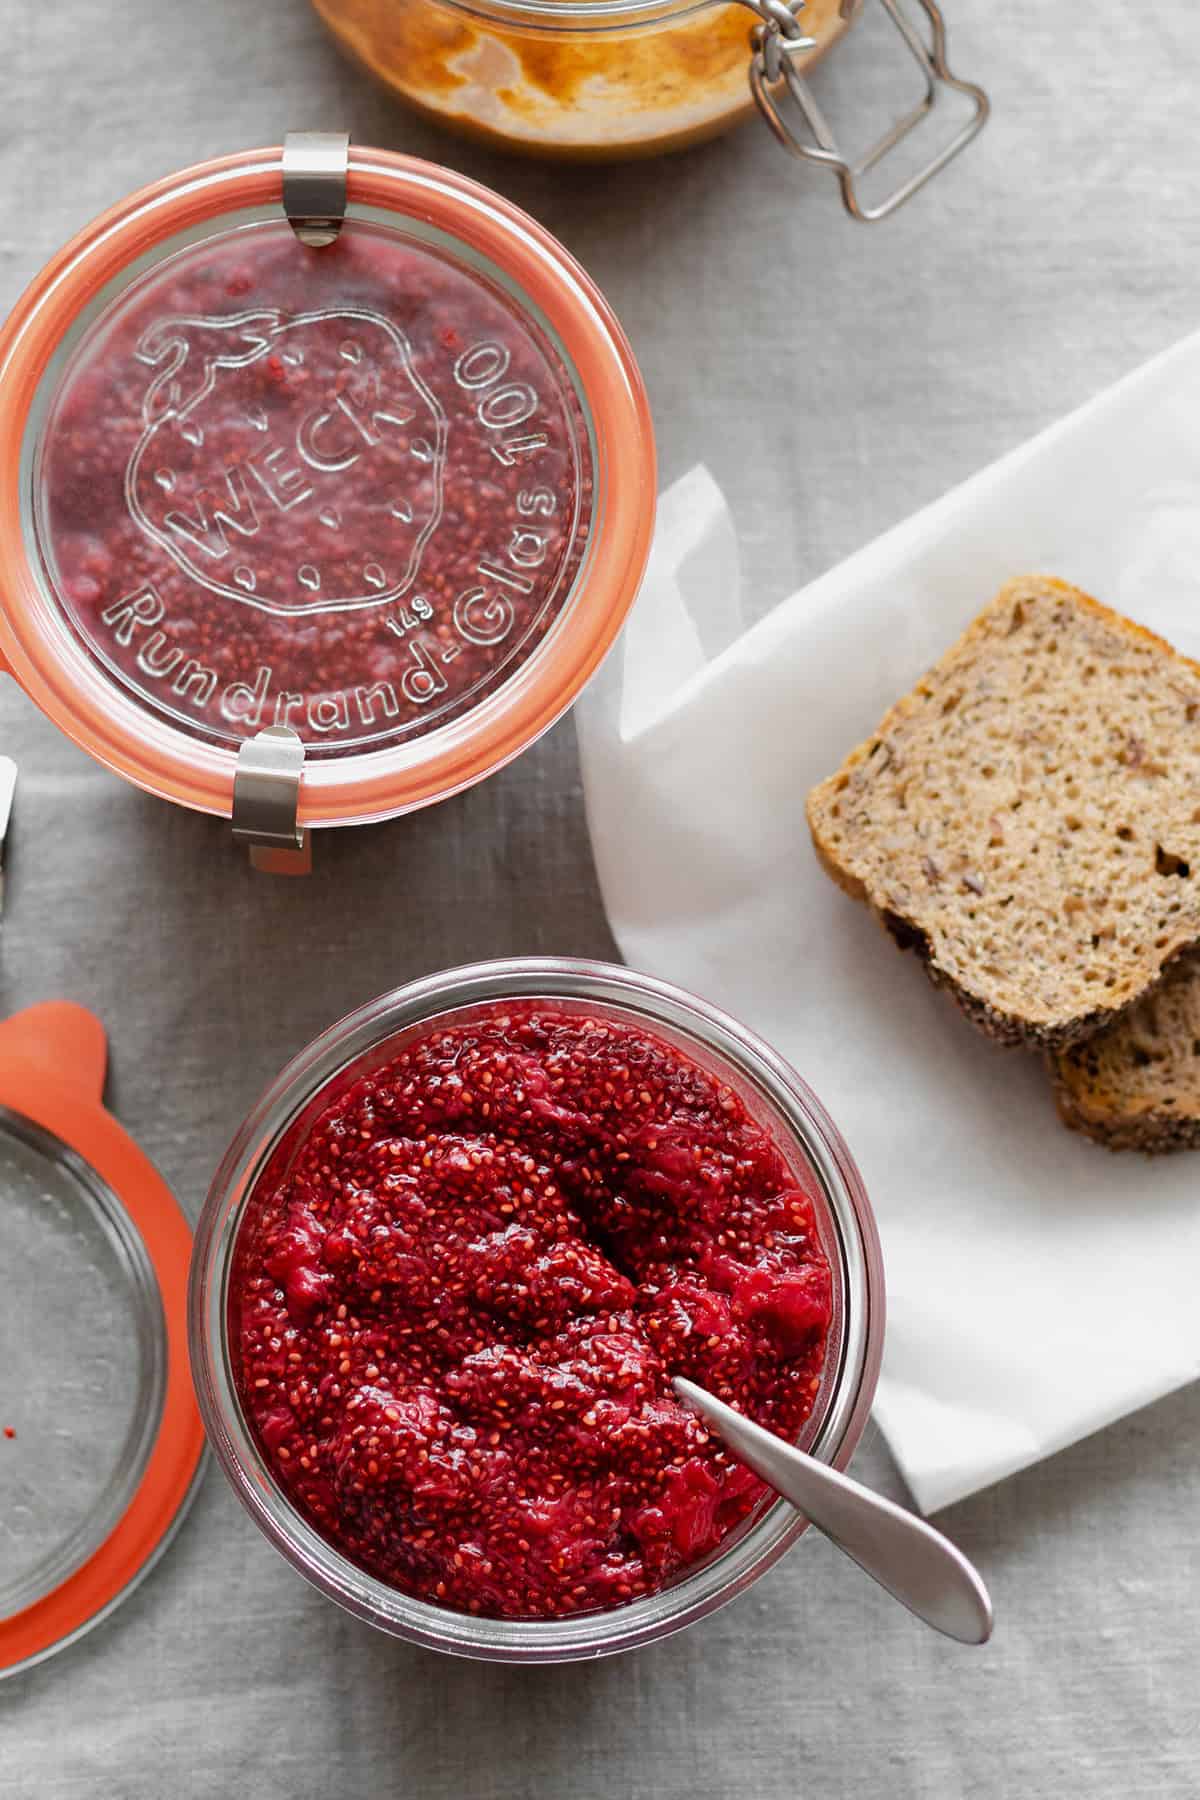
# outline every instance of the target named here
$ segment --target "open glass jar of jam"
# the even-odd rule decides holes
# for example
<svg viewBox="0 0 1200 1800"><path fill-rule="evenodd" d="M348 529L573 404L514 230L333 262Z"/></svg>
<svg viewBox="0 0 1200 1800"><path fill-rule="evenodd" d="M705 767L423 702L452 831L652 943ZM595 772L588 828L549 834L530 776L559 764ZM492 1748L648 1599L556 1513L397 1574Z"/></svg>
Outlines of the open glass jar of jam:
<svg viewBox="0 0 1200 1800"><path fill-rule="evenodd" d="M836 174L849 212L863 220L881 219L902 203L965 146L987 120L988 102L981 88L957 78L947 64L943 15L935 0L312 0L340 44L409 104L450 126L503 148L541 155L606 158L650 155L683 148L729 129L758 108L780 143L794 155ZM869 8L887 16L919 70L924 92L862 157L845 153L806 82L811 63L835 46ZM885 193L866 197L861 182L937 106L957 94L962 116L938 149Z"/></svg>
<svg viewBox="0 0 1200 1800"><path fill-rule="evenodd" d="M380 997L334 1026L294 1058L243 1123L216 1174L197 1229L189 1302L193 1378L210 1441L235 1492L273 1545L324 1594L381 1629L443 1651L502 1661L551 1662L594 1657L653 1641L701 1617L745 1589L799 1539L807 1522L728 1459L673 1396L670 1376L686 1372L831 1465L845 1467L864 1429L879 1370L884 1324L883 1275L873 1214L848 1149L817 1099L784 1060L742 1025L685 992L621 967L533 957L452 970Z"/></svg>
<svg viewBox="0 0 1200 1800"><path fill-rule="evenodd" d="M297 848L305 827L390 817L462 789L521 751L566 708L611 643L640 583L654 518L654 452L645 394L628 344L596 288L551 237L501 198L443 169L305 133L280 150L249 152L189 170L130 197L68 244L17 304L0 338L0 439L9 449L0 484L0 656L35 701L88 752L145 789L233 820L236 834L265 854Z"/></svg>

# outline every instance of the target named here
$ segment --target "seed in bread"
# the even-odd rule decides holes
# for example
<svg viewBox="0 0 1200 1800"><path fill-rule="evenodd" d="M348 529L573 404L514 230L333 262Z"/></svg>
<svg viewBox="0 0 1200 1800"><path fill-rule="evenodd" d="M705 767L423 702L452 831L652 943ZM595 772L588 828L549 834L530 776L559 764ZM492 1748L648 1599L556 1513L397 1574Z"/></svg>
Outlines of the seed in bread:
<svg viewBox="0 0 1200 1800"><path fill-rule="evenodd" d="M1176 962L1155 989L1104 1031L1051 1059L1059 1111L1065 1123L1114 1150L1133 1149L1155 1152L1200 1148L1200 959L1193 956Z"/></svg>
<svg viewBox="0 0 1200 1800"><path fill-rule="evenodd" d="M1031 577L1010 583L847 761L808 796L808 821L819 858L834 881L871 907L902 945L919 951L934 982L948 987L974 1022L1002 1041L1059 1049L1093 1034L1147 993L1173 959L1200 941L1200 668L1158 638L1061 581Z"/></svg>

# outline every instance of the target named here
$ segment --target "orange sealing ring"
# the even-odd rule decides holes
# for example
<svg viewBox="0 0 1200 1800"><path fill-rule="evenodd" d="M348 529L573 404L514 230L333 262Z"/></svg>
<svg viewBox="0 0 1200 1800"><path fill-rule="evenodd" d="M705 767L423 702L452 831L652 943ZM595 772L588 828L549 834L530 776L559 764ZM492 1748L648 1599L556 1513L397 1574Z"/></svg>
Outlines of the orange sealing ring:
<svg viewBox="0 0 1200 1800"><path fill-rule="evenodd" d="M192 1234L179 1205L155 1167L102 1104L108 1047L102 1022L85 1008L63 1001L35 1005L0 1024L0 1105L41 1126L89 1164L119 1199L145 1246L160 1292L165 1324L167 1362L162 1413L141 1479L127 1507L103 1543L54 1590L0 1623L0 1674L11 1673L64 1646L113 1609L157 1557L194 1491L205 1440L192 1388L186 1338L186 1296Z"/></svg>

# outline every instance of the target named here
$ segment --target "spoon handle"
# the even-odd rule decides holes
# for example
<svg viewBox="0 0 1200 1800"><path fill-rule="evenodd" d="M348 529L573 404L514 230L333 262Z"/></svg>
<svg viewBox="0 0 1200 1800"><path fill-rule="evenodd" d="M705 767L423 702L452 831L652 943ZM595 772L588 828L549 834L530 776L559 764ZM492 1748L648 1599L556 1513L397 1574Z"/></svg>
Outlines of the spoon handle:
<svg viewBox="0 0 1200 1800"><path fill-rule="evenodd" d="M675 1391L709 1424L742 1461L792 1504L894 1597L933 1628L963 1643L983 1644L991 1634L993 1619L991 1602L981 1577L964 1555L937 1530L893 1502L795 1448L686 1379L674 1379Z"/></svg>

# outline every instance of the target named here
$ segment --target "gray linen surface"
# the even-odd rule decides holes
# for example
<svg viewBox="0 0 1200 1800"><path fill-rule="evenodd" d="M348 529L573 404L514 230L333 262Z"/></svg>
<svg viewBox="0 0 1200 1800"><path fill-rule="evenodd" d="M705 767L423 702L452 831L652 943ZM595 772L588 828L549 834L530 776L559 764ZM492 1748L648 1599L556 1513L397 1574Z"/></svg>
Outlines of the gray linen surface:
<svg viewBox="0 0 1200 1800"><path fill-rule="evenodd" d="M1196 107L1200 7L947 0L956 62L990 86L997 116L980 144L891 225L867 232L845 220L827 183L792 167L757 125L685 158L612 170L558 169L495 158L418 124L340 59L301 0L6 0L0 80L0 305L7 305L66 235L132 187L197 158L277 139L287 126L348 125L359 139L426 153L501 187L562 236L610 295L642 358L657 419L664 479L705 458L733 504L759 610L1197 324L1200 266ZM1198 1791L1200 1404L1194 1388L952 1511L943 1521L987 1572L1000 1622L989 1650L965 1653L922 1631L815 1537L731 1609L669 1643L602 1665L530 1672L455 1662L377 1636L312 1593L259 1537L213 1470L168 1558L113 1620L63 1656L0 1689L0 1796L81 1797L412 1795L420 1800L835 1795L887 1797L1185 1795ZM58 995L92 1005L112 1034L111 1103L195 1216L219 1153L248 1105L293 1049L351 1005L396 982L469 958L516 952L613 953L592 875L570 723L483 788L411 821L320 838L311 882L252 877L221 825L150 800L94 767L5 682L0 685L0 745L21 759L22 785L0 959L4 1011ZM877 91L894 48L868 33L820 78L832 112L854 106L856 78ZM855 1464L864 1478L900 1491L877 1435Z"/></svg>

